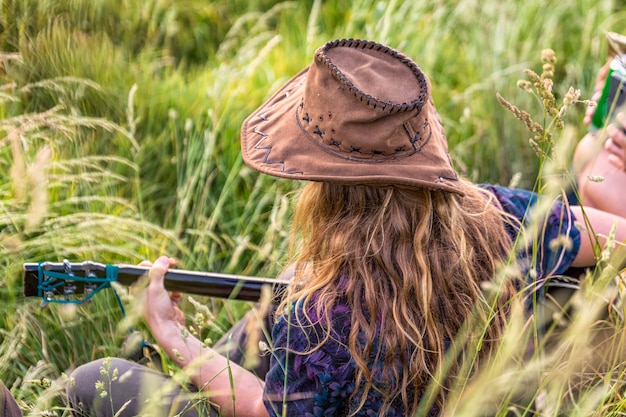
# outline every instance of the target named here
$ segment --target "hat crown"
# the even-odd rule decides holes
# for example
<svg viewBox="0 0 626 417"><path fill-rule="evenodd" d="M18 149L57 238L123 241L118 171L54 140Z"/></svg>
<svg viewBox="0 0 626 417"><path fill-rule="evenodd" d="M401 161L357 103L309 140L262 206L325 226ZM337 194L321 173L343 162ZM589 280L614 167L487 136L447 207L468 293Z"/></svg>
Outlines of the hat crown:
<svg viewBox="0 0 626 417"><path fill-rule="evenodd" d="M432 136L431 121L423 117L421 111L429 96L429 86L425 75L413 61L404 55L390 48L370 41L341 40L328 43L316 51L315 59L306 76L303 98L296 117L300 127L311 141L338 157L360 160L382 161L392 158L408 157L419 150Z"/></svg>
<svg viewBox="0 0 626 417"><path fill-rule="evenodd" d="M428 96L429 91L427 78L418 66L408 57L393 49L371 41L351 40L340 40L325 44L317 50L315 56L317 61L327 66L333 75L347 88L351 91L360 102L374 109L378 108L390 113L406 111L415 109L419 110Z"/></svg>

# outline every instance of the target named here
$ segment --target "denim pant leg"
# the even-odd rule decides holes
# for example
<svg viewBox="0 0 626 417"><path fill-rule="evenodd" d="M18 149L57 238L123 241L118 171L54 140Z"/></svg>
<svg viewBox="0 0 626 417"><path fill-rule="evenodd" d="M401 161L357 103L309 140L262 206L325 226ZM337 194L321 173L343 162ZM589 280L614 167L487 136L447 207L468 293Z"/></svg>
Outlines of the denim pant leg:
<svg viewBox="0 0 626 417"><path fill-rule="evenodd" d="M108 358L94 361L78 367L70 376L70 380L67 385L68 404L73 416L82 417L92 416L101 417L130 417L142 415L156 417L178 415L188 417L217 417L218 413L210 406L206 397L198 393L194 386L182 386L174 382L172 378L162 373L137 363L118 358Z"/></svg>

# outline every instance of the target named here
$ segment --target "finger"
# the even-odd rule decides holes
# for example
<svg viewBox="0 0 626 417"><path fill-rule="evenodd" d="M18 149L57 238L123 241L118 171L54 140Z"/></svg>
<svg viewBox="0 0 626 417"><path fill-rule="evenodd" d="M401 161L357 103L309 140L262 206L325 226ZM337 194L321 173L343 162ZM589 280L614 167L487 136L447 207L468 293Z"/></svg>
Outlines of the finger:
<svg viewBox="0 0 626 417"><path fill-rule="evenodd" d="M626 149L626 135L624 132L623 128L618 127L614 126L611 132L610 138L609 139L612 143L613 147L619 149L620 153L619 157L620 156L624 157L624 149Z"/></svg>
<svg viewBox="0 0 626 417"><path fill-rule="evenodd" d="M609 155L612 155L616 157L620 157L623 155L623 151L621 146L614 141L613 139L609 138L604 144L604 148Z"/></svg>
<svg viewBox="0 0 626 417"><path fill-rule="evenodd" d="M182 293L178 292L170 292L169 294L172 305L174 309L175 316L175 320L184 327L186 325L186 321L184 312L178 307L182 298Z"/></svg>
<svg viewBox="0 0 626 417"><path fill-rule="evenodd" d="M620 146L623 141L621 137L620 139L621 129L617 127L614 123L612 123L606 127L606 133L609 137L608 141L612 141L614 145Z"/></svg>
<svg viewBox="0 0 626 417"><path fill-rule="evenodd" d="M595 90L591 97L591 100L597 103L601 97L602 95L602 91L600 90Z"/></svg>
<svg viewBox="0 0 626 417"><path fill-rule="evenodd" d="M171 292L169 293L170 297L171 301L172 299L173 304L178 305L180 302L182 298L182 293L178 292Z"/></svg>
<svg viewBox="0 0 626 417"><path fill-rule="evenodd" d="M149 271L149 275L150 281L149 287L154 288L161 287L159 288L164 288L164 277L170 265L170 258L165 256L161 256L153 263Z"/></svg>
<svg viewBox="0 0 626 417"><path fill-rule="evenodd" d="M588 125L591 123L595 109L595 106L588 106L585 114L583 119L583 123L586 125Z"/></svg>
<svg viewBox="0 0 626 417"><path fill-rule="evenodd" d="M607 158L609 163L614 167L618 169L623 170L626 165L626 153L623 147L616 142L612 136L604 144L604 148L608 154ZM615 133L616 139L620 134Z"/></svg>
<svg viewBox="0 0 626 417"><path fill-rule="evenodd" d="M610 154L607 159L610 164L617 169L624 171L625 167L624 160L620 157L616 155L612 154Z"/></svg>
<svg viewBox="0 0 626 417"><path fill-rule="evenodd" d="M137 265L142 266L148 266L148 267L152 266L153 263L149 260L143 260ZM168 258L169 260L169 265L170 267L175 266L175 265L177 261L173 258Z"/></svg>
<svg viewBox="0 0 626 417"><path fill-rule="evenodd" d="M589 101L589 103L587 107L586 108L584 116L583 121L585 125L589 125L591 123L592 119L597 107L597 103L601 96L601 92L600 91L596 91L592 96Z"/></svg>
<svg viewBox="0 0 626 417"><path fill-rule="evenodd" d="M183 326L187 325L186 324L186 318L184 313L180 308L176 307L174 307L175 319L177 322Z"/></svg>

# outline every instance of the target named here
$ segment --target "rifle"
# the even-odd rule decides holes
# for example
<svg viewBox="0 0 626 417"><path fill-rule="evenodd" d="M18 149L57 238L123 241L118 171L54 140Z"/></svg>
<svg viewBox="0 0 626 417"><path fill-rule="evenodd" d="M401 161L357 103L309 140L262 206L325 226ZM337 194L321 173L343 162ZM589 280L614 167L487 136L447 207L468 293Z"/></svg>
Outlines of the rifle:
<svg viewBox="0 0 626 417"><path fill-rule="evenodd" d="M113 281L129 287L149 271L149 267L124 264L105 264L88 261L74 264L66 260L58 262L24 263L23 268L24 284L23 288L24 296L36 296L43 299L44 304L51 302L81 304L87 302L100 290L110 287ZM289 281L282 279L265 278L177 269L169 269L165 275L164 285L167 290L171 291L229 299L248 301L259 301L263 287L268 286L272 289L275 301L279 298Z"/></svg>

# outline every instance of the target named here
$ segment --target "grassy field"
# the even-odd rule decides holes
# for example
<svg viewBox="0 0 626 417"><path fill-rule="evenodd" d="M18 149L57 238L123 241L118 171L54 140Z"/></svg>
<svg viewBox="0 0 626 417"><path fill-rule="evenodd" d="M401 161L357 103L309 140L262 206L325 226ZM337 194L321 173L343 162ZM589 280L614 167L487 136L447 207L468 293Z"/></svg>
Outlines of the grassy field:
<svg viewBox="0 0 626 417"><path fill-rule="evenodd" d="M525 1L344 1L189 0L2 0L0 11L0 376L29 415L69 415L62 405L63 375L82 362L118 353L129 327L111 291L100 294L86 306L49 305L41 308L39 300L21 298L22 263L60 260L134 263L166 253L179 259L181 268L272 277L284 267L293 184L259 175L241 163L239 140L239 125L270 93L311 61L314 50L329 39L360 38L386 43L410 55L431 78L434 100L442 117L456 168L474 181L516 185L531 189L553 177L564 177L573 143L586 132L581 120L585 105L572 105L564 119L565 128L553 130L560 170L550 171L528 143L530 132L496 98L497 92L547 126L549 121L541 101L516 85L527 67L541 73L540 51L550 47L556 54L554 94L560 103L570 86L581 90L583 99L589 98L597 69L605 60L607 48L604 31L622 32L626 22L623 2L607 0ZM571 382L567 358L588 352L591 324L582 317L573 333L588 335L581 339L564 338L552 355L518 363L511 352L470 385L459 387L457 415L477 416L489 405L503 416L524 382L538 388L528 395L539 398L544 415L623 416L620 361L614 357L608 370L585 369L595 382ZM214 340L250 306L243 302L203 299L217 317L200 332ZM510 346L520 347L515 337L528 331L529 324L520 318L511 325ZM136 299L119 289L130 317Z"/></svg>

